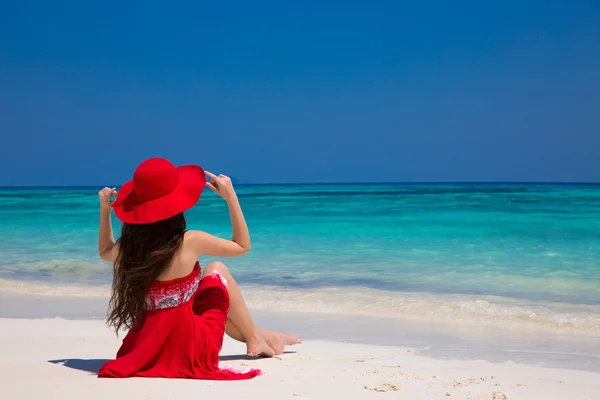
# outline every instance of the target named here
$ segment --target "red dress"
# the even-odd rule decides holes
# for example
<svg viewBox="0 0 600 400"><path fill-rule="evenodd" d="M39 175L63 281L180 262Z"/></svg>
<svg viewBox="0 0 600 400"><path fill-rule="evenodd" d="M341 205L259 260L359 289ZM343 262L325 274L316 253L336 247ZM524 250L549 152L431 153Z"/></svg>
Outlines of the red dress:
<svg viewBox="0 0 600 400"><path fill-rule="evenodd" d="M151 377L226 380L240 380L253 378L262 373L258 369L248 369L239 371L228 368L219 368L219 353L222 347L229 306L229 298L226 280L216 272L202 279L200 266L197 262L193 270L188 276L167 281L153 281L147 292L145 304L145 321L140 329L131 329L125 337L115 359L103 364L97 376L118 378L133 377Z"/></svg>

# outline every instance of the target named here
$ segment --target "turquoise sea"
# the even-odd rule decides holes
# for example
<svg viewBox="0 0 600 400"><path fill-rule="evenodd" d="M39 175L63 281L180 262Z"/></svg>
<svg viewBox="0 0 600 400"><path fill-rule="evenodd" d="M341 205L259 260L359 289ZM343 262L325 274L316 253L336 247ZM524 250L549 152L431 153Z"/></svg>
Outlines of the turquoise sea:
<svg viewBox="0 0 600 400"><path fill-rule="evenodd" d="M525 320L543 325L565 326L586 331L600 332L600 185L501 185L493 184L415 185L384 184L378 185L285 185L239 186L237 190L251 233L253 249L247 256L225 261L239 282L248 288L248 296L256 307L338 311L350 311L440 318L473 317L510 321ZM0 288L25 291L48 290L64 294L91 295L111 283L111 265L100 261L96 252L98 213L97 188L0 188ZM226 204L207 190L195 208L187 213L189 227L228 237L231 233ZM113 218L116 237L120 228L117 220Z"/></svg>

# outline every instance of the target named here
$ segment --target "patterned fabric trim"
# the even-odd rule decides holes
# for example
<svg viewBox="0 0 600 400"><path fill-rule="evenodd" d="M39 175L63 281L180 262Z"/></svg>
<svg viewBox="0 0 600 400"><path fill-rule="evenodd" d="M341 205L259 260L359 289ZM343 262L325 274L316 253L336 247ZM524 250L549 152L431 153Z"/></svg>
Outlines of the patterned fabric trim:
<svg viewBox="0 0 600 400"><path fill-rule="evenodd" d="M198 288L201 280L201 270L198 263L191 274L183 278L177 279L171 281L157 282L153 282L148 289L145 299L144 310L156 310L176 307L190 300Z"/></svg>

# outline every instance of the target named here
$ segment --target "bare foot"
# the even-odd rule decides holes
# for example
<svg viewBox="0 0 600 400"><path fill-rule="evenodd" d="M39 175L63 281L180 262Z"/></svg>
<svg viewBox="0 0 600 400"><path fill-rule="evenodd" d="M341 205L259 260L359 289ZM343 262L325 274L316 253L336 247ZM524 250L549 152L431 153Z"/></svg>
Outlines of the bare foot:
<svg viewBox="0 0 600 400"><path fill-rule="evenodd" d="M270 331L261 329L261 333L263 337L274 351L276 355L284 354L283 353L287 345L293 345L302 343L302 341L297 337L293 335L285 333Z"/></svg>
<svg viewBox="0 0 600 400"><path fill-rule="evenodd" d="M277 332L262 330L261 334L268 344L274 351L276 355L280 355L284 353L283 352L287 343L284 336Z"/></svg>
<svg viewBox="0 0 600 400"><path fill-rule="evenodd" d="M285 345L292 345L301 344L303 341L296 336L288 333L271 331L262 328L258 328L260 334L264 337L267 342L271 341L272 335L279 335L283 337L285 341ZM280 341L277 339L273 341Z"/></svg>
<svg viewBox="0 0 600 400"><path fill-rule="evenodd" d="M279 332L280 335L284 336L284 337L286 340L286 345L291 345L302 344L303 341L301 339L294 335L287 333L283 332Z"/></svg>
<svg viewBox="0 0 600 400"><path fill-rule="evenodd" d="M267 342L263 337L259 335L255 335L252 341L247 341L247 355L253 357L259 356L268 357L273 357L276 353L274 350Z"/></svg>

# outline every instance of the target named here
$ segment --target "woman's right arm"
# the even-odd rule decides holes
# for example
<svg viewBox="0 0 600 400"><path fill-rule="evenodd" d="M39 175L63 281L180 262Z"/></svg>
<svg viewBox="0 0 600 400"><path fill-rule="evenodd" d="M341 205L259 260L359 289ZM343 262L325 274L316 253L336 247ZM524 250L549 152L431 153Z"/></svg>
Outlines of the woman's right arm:
<svg viewBox="0 0 600 400"><path fill-rule="evenodd" d="M209 172L205 172L212 180L206 185L227 201L232 227L232 240L223 239L204 232L196 231L191 231L190 236L198 253L203 255L221 257L235 257L243 255L249 252L251 247L249 231L237 196L233 188L230 178L224 175L215 176Z"/></svg>

